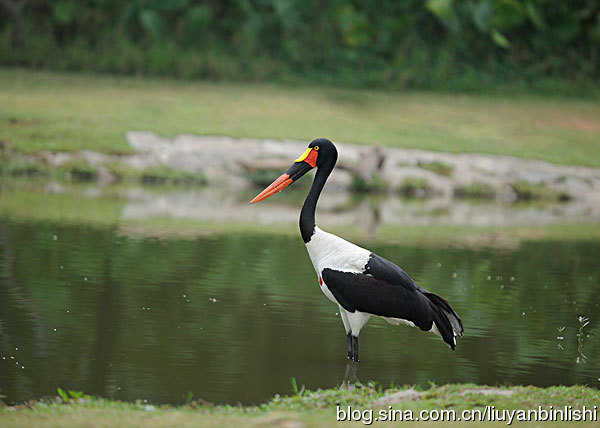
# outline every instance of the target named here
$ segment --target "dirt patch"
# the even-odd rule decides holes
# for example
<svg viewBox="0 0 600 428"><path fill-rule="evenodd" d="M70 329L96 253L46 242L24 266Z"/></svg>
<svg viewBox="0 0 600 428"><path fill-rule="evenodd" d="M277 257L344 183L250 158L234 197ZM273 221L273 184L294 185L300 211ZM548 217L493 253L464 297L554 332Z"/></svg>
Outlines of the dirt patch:
<svg viewBox="0 0 600 428"><path fill-rule="evenodd" d="M13 126L18 126L25 127L37 125L41 123L41 121L40 120L32 119L28 119L12 117L8 119L9 124Z"/></svg>
<svg viewBox="0 0 600 428"><path fill-rule="evenodd" d="M511 390L491 388L481 388L483 389L475 388L470 388L472 389L467 389L459 393L460 396L464 396L470 394L477 394L487 396L494 395L509 396L513 395L516 391Z"/></svg>
<svg viewBox="0 0 600 428"><path fill-rule="evenodd" d="M553 121L546 124L552 126L557 126L561 128L592 133L596 133L600 132L600 121L596 120L586 119L579 117L562 117L562 116Z"/></svg>
<svg viewBox="0 0 600 428"><path fill-rule="evenodd" d="M405 401L413 401L419 399L424 394L413 389L406 389L408 390L399 391L390 395L385 396L380 398L373 402L373 407L385 407L390 405L399 403Z"/></svg>

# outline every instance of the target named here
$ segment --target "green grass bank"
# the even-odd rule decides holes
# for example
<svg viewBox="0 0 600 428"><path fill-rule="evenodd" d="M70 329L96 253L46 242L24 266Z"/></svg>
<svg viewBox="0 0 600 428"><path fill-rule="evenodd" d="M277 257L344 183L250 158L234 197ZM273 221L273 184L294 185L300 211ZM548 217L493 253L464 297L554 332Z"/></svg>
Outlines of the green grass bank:
<svg viewBox="0 0 600 428"><path fill-rule="evenodd" d="M189 427L271 426L280 427L322 427L336 425L336 406L346 410L348 406L362 411L373 409L373 416L377 416L379 410L400 409L405 416L408 409L417 418L422 410L432 411L453 410L460 416L463 410L477 409L482 410L488 405L500 410L523 410L545 408L563 409L567 405L572 409L593 408L600 403L600 392L596 389L584 386L559 386L544 388L528 386L489 388L470 384L435 386L418 392L418 396L412 399L406 398L392 404L374 404L377 399L400 390L382 390L378 385L359 385L354 392L336 389L309 391L298 390L294 395L282 397L276 396L268 402L257 406L214 405L188 397L188 404L179 406L157 406L141 402L131 403L114 401L91 397L63 400L57 398L30 402L15 406L0 407L0 426L21 427L35 426L40 427L88 426L121 427L139 426L148 427L170 426ZM516 413L511 426L531 426L560 427L565 426L565 422L551 421L532 423L519 421ZM490 426L507 426L506 421L486 422L461 421L452 422L452 426L465 427ZM438 425L438 422L420 420L411 422L397 420L393 425L429 427ZM591 422L572 423L577 426L595 427L600 426L599 421ZM343 422L341 426L366 426L363 422Z"/></svg>
<svg viewBox="0 0 600 428"><path fill-rule="evenodd" d="M307 140L324 135L336 141L451 152L474 152L539 159L562 164L600 166L600 159L597 155L600 138L600 102L559 98L443 94L418 92L394 92L253 84L197 82L29 71L18 69L0 69L0 138L5 149L16 152L35 153L43 150L58 151L94 150L107 153L131 153L124 134L131 130L148 130L167 136L187 133L203 135Z"/></svg>

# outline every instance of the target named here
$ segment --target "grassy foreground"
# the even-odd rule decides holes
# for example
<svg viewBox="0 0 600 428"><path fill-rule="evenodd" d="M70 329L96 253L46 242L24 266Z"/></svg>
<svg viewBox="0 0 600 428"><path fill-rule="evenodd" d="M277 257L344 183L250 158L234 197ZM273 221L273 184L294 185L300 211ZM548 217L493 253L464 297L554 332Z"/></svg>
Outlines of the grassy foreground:
<svg viewBox="0 0 600 428"><path fill-rule="evenodd" d="M380 143L389 146L453 152L475 152L535 158L563 164L600 166L598 152L600 137L600 102L532 97L509 97L423 93L390 93L361 90L343 90L314 87L283 87L274 85L195 82L117 77L109 77L4 69L0 69L0 138L12 151L34 153L42 150L69 151L88 149L111 153L127 153L131 150L123 135L130 130L149 130L168 136L184 133L246 137L307 140L319 136L326 136L336 141L366 144Z"/></svg>
<svg viewBox="0 0 600 428"><path fill-rule="evenodd" d="M600 404L600 390L582 386L538 388L534 387L490 388L487 395L479 391L485 387L473 385L456 385L434 386L424 391L415 400L405 399L393 404L373 405L374 401L397 390L383 391L372 386L359 386L352 392L340 389L305 391L290 397L275 397L269 402L259 406L215 406L194 401L184 407L156 406L143 403L127 403L88 397L63 403L58 399L27 403L19 406L0 407L0 426L21 427L35 426L40 427L89 426L118 427L140 426L149 427L169 426L188 427L269 426L288 427L320 427L336 425L337 405L343 410L350 406L361 411L372 409L391 409L412 410L417 418L421 410L454 409L459 416L464 409L482 409L489 405L499 410L536 409L540 406L557 409L569 406L573 409L592 408ZM531 426L558 427L564 426L564 422L519 422L516 416L511 426ZM507 426L506 422L482 422L462 421L453 422L451 426ZM419 421L408 424L422 427L435 426L435 422ZM574 424L579 426L598 427L600 422L591 422L587 421ZM342 425L365 426L362 422L355 422ZM407 425L407 420L395 422L403 427Z"/></svg>

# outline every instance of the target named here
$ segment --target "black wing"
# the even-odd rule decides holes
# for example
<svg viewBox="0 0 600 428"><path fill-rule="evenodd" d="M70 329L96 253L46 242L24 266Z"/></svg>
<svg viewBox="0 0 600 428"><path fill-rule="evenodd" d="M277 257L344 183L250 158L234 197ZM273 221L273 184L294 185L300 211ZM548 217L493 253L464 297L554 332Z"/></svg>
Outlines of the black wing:
<svg viewBox="0 0 600 428"><path fill-rule="evenodd" d="M444 341L454 349L455 344L454 335L461 336L463 332L462 323L460 319L444 299L422 288L403 270L393 263L372 253L363 274L337 271L332 269L323 269L322 277L326 285L343 308L350 312L358 311L391 318L398 318L411 321L422 330L427 331L431 330L434 321Z"/></svg>

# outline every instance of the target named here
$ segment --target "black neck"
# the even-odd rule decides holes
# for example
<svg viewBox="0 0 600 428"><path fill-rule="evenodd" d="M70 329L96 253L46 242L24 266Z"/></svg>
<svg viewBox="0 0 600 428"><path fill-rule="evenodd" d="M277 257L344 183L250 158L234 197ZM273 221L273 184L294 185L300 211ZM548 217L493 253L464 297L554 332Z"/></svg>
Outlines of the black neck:
<svg viewBox="0 0 600 428"><path fill-rule="evenodd" d="M303 241L308 244L313 234L316 225L315 220L315 215L316 205L321 192L327 180L335 165L335 159L334 161L320 166L318 168L310 190L306 198L301 211L299 222L300 229Z"/></svg>

